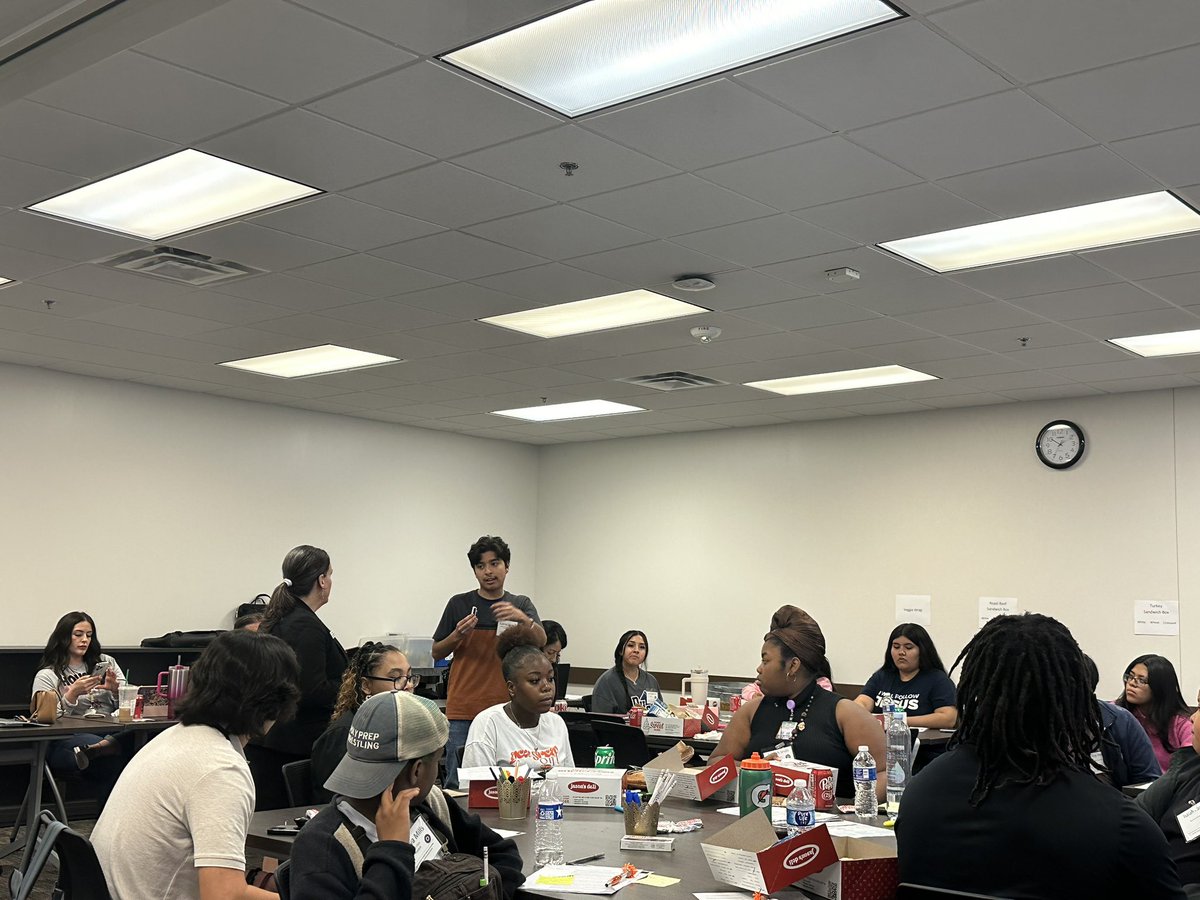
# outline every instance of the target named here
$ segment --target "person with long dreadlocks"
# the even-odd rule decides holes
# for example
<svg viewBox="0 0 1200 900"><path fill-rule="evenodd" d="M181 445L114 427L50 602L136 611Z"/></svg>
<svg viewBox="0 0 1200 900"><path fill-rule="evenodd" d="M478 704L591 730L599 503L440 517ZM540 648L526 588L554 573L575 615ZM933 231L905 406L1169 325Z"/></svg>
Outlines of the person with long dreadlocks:
<svg viewBox="0 0 1200 900"><path fill-rule="evenodd" d="M421 676L413 674L407 657L396 646L368 641L359 648L343 676L329 725L313 745L311 774L312 784L320 788L333 772L346 753L346 742L355 713L369 696L395 690L415 691Z"/></svg>
<svg viewBox="0 0 1200 900"><path fill-rule="evenodd" d="M957 692L958 729L951 749L920 772L906 789L896 827L900 882L1026 900L1058 900L1075 897L1136 897L1140 900L1182 900L1185 896L1162 833L1135 803L1092 775L1091 753L1101 740L1102 724L1078 644L1064 624L1041 614L992 618L966 646L951 670L963 663Z"/></svg>

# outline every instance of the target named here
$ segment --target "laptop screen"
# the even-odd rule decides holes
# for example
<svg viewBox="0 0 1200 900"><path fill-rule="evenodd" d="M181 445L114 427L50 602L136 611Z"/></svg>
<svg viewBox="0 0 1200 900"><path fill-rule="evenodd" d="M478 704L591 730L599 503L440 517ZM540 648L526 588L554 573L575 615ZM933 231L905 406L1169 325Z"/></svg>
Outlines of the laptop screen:
<svg viewBox="0 0 1200 900"><path fill-rule="evenodd" d="M555 700L564 700L567 690L571 667L570 663L559 663L555 665Z"/></svg>

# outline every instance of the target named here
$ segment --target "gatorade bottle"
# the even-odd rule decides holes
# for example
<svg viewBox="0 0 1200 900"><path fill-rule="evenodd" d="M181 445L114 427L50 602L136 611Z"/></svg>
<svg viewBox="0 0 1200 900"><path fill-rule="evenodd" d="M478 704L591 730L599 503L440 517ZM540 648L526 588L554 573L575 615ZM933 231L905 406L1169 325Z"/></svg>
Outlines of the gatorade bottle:
<svg viewBox="0 0 1200 900"><path fill-rule="evenodd" d="M766 809L771 806L772 792L772 775L769 762L754 751L750 759L742 761L738 778L738 795L740 816L744 816L756 809Z"/></svg>

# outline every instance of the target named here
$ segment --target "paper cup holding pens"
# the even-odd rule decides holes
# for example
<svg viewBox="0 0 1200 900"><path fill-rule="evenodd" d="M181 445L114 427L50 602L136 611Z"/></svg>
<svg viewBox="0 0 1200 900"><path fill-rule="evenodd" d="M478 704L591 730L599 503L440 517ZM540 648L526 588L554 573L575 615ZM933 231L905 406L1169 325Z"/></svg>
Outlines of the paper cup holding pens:
<svg viewBox="0 0 1200 900"><path fill-rule="evenodd" d="M527 818L531 798L530 791L531 782L529 778L523 777L516 780L512 780L502 777L497 782L499 819L519 820Z"/></svg>

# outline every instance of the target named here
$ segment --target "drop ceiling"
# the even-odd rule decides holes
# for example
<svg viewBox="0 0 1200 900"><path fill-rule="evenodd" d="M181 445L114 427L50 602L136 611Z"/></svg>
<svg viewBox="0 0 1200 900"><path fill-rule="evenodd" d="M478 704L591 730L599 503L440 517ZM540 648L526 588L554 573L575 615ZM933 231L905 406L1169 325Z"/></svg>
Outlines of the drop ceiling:
<svg viewBox="0 0 1200 900"><path fill-rule="evenodd" d="M491 438L547 444L1200 385L1200 356L1143 360L1105 342L1115 336L1200 328L1200 236L1186 236L938 277L873 248L881 241L1163 189L1200 204L1200 3L1158 0L1151 14L1136 0L909 0L905 20L571 122L434 62L435 55L567 4L534 0L487 4L474 0L124 0L0 66L0 274L19 282L0 291L0 361ZM325 196L171 240L171 245L267 271L198 290L102 267L96 261L152 245L22 212L23 206L190 146L323 189ZM541 340L474 321L487 316L645 287L712 308L709 314L598 334ZM221 361L331 342L407 360L397 365L288 382L218 367ZM780 398L740 382L896 363L933 374L940 380L882 389ZM647 408L638 415L551 424L519 424L487 413L542 403L605 399ZM672 394L624 379L679 370L727 383ZM10 47L46 4L18 3L1 21ZM690 295L670 286L689 273L709 276L715 289ZM697 324L720 327L720 340L701 346L689 334ZM861 272L857 282L831 283L823 273L844 266Z"/></svg>

